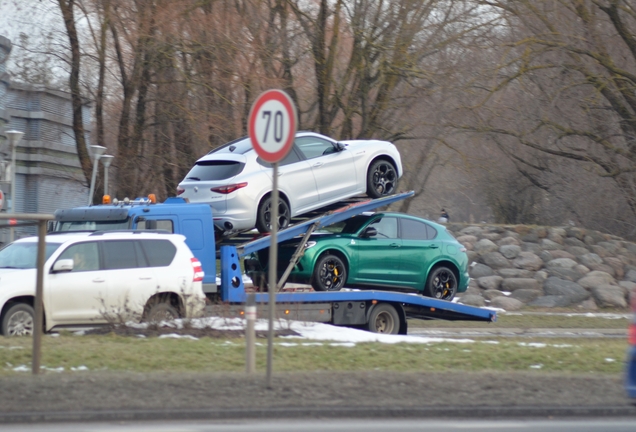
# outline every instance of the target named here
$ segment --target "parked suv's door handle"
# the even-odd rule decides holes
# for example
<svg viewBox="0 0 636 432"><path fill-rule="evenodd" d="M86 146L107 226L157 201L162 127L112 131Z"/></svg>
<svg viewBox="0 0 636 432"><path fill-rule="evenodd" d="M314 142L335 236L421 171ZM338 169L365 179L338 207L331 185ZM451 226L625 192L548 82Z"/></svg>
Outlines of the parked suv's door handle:
<svg viewBox="0 0 636 432"><path fill-rule="evenodd" d="M101 278L94 278L92 281L96 283L100 283L105 282L105 279L100 277Z"/></svg>
<svg viewBox="0 0 636 432"><path fill-rule="evenodd" d="M150 276L143 276L138 278L141 280L149 280L153 278Z"/></svg>
<svg viewBox="0 0 636 432"><path fill-rule="evenodd" d="M390 247L394 248L398 248L401 247L401 244L397 243L394 243L390 244Z"/></svg>
<svg viewBox="0 0 636 432"><path fill-rule="evenodd" d="M314 164L313 167L319 167L323 165L323 164L322 162L318 162Z"/></svg>

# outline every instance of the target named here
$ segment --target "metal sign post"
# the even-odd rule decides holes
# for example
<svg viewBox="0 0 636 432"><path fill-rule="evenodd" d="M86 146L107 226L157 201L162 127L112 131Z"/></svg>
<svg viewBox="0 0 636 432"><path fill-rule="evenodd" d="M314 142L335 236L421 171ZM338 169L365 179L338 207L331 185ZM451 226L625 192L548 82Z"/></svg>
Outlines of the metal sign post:
<svg viewBox="0 0 636 432"><path fill-rule="evenodd" d="M253 146L258 155L264 160L271 163L273 169L270 216L270 247L268 293L269 313L269 321L266 380L268 388L272 388L273 346L277 283L277 244L279 192L278 187L278 162L288 154L293 145L298 122L296 108L290 97L284 92L280 90L268 90L260 95L251 107L248 124L248 132Z"/></svg>

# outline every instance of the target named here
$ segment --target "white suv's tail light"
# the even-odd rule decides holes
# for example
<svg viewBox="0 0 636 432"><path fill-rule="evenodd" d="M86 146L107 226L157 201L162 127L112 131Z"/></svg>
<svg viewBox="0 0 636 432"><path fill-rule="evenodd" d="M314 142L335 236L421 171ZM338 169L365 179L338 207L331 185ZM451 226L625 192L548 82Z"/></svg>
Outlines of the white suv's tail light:
<svg viewBox="0 0 636 432"><path fill-rule="evenodd" d="M193 280L195 282L202 281L204 276L204 272L201 265L200 261L196 258L192 257L194 258L191 258L191 262L193 269L194 273Z"/></svg>
<svg viewBox="0 0 636 432"><path fill-rule="evenodd" d="M177 187L177 191L176 192L177 196L183 194L185 191L185 189L181 187Z"/></svg>
<svg viewBox="0 0 636 432"><path fill-rule="evenodd" d="M242 183L234 184L217 187L214 187L210 189L213 192L215 192L223 194L228 194L233 192L241 188L243 188L247 186L248 185L247 181Z"/></svg>

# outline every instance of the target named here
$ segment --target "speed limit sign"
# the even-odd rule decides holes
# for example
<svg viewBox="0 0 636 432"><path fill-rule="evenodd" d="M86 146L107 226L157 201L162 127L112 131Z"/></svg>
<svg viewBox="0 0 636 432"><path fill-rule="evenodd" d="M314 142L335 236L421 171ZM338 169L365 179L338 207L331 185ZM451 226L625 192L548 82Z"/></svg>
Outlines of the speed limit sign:
<svg viewBox="0 0 636 432"><path fill-rule="evenodd" d="M253 146L258 155L265 161L272 163L282 160L289 152L293 145L298 122L296 108L290 97L284 91L273 89L262 93L253 104L250 112L248 124L248 132Z"/></svg>

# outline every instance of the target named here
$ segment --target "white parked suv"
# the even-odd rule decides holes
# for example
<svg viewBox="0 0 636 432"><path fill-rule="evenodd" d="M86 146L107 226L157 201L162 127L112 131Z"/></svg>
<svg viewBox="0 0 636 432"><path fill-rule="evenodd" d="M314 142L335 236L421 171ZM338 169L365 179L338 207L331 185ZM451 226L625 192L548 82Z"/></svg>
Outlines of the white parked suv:
<svg viewBox="0 0 636 432"><path fill-rule="evenodd" d="M202 290L203 273L200 263L188 248L183 235L151 232L106 232L84 233L47 234L43 290L44 330L48 331L54 328L111 323L131 319L149 321L201 315L205 306L205 296ZM34 303L36 279L37 236L16 240L0 250L0 322L2 334L8 336L32 334L34 326Z"/></svg>

